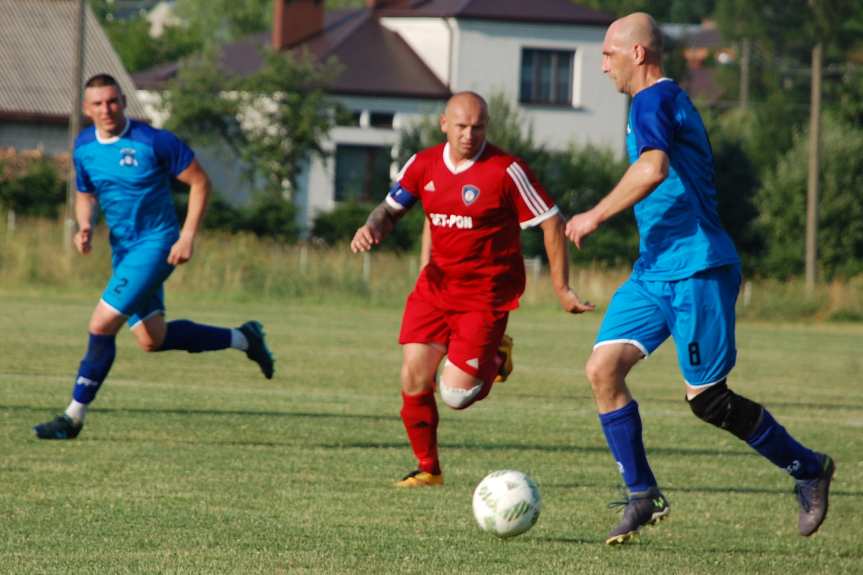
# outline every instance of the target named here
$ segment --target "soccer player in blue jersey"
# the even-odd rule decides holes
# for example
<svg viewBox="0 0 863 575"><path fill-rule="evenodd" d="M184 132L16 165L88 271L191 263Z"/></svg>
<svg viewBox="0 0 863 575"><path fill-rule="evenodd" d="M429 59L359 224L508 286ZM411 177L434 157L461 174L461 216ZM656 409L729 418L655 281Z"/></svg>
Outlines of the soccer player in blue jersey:
<svg viewBox="0 0 863 575"><path fill-rule="evenodd" d="M606 544L621 544L633 538L642 525L655 523L670 513L668 502L661 492L646 457L638 407L624 380L631 369L670 336L675 340L679 365L685 380L687 402L695 416L733 434L795 479L800 510L798 524L800 535L811 536L825 519L834 464L830 456L809 450L793 438L763 406L730 390L726 380L736 361L735 332L735 303L741 279L740 258L718 218L712 151L701 119L685 92L675 82L663 76L661 59L662 37L657 25L648 14L635 13L615 21L608 29L603 46L603 72L611 78L619 91L632 97L626 140L631 165L618 184L593 208L572 217L566 227L567 236L578 246L604 222L633 205L640 236L640 253L629 279L613 294L586 368L608 445L629 490L621 522L607 535Z"/></svg>
<svg viewBox="0 0 863 575"><path fill-rule="evenodd" d="M235 329L198 324L187 320L164 321L163 284L175 267L192 258L194 241L203 217L210 188L209 178L187 145L170 132L125 117L125 98L115 79L104 73L89 78L85 85L83 109L94 125L84 129L76 140L73 157L77 188L75 208L78 229L73 242L82 255L91 250L92 222L97 203L110 229L113 273L90 319L88 347L78 369L70 404L63 415L33 428L39 439L73 439L81 432L87 409L107 376L115 357L115 338L123 323L128 323L141 348L147 352L184 350L192 353L233 348L245 351L248 358L257 363L267 379L272 378L274 365L260 322L250 321ZM191 187L184 226L179 227L170 191L171 177Z"/></svg>

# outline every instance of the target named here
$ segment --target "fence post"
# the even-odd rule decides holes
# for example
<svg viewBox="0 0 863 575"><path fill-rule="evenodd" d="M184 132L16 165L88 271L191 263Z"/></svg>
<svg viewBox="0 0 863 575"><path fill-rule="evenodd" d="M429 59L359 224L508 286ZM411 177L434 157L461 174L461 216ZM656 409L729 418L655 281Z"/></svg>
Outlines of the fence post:
<svg viewBox="0 0 863 575"><path fill-rule="evenodd" d="M298 261L299 270L301 275L305 275L307 271L308 265L308 246L305 244L301 244L299 252Z"/></svg>
<svg viewBox="0 0 863 575"><path fill-rule="evenodd" d="M7 237L11 237L14 233L16 228L16 215L14 209L8 209L7 214L6 231Z"/></svg>
<svg viewBox="0 0 863 575"><path fill-rule="evenodd" d="M368 285L370 283L371 273L371 256L370 252L363 252L363 260L362 274L363 282Z"/></svg>
<svg viewBox="0 0 863 575"><path fill-rule="evenodd" d="M747 307L751 304L752 288L752 282L747 280L744 284L743 293L743 306Z"/></svg>

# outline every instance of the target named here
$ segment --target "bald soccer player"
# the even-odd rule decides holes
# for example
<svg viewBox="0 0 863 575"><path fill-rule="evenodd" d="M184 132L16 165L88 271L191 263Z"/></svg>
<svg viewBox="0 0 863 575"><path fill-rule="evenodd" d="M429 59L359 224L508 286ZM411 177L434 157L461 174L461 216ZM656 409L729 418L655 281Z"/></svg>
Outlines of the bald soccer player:
<svg viewBox="0 0 863 575"><path fill-rule="evenodd" d="M399 340L403 348L401 383L403 406L400 413L418 466L395 485L402 487L440 486L443 482L437 442L438 416L435 394L437 368L446 357L438 385L442 402L454 409L464 409L487 396L503 360L498 352L510 311L516 308L526 282L520 240L520 229L541 226L553 284L563 310L577 314L593 309L569 288L564 222L557 208L524 162L486 142L486 128L489 121L486 102L477 93L463 92L451 97L439 122L448 142L418 152L406 162L384 201L372 211L366 223L357 230L350 246L354 252L364 252L381 242L407 210L420 201L431 229L431 254L407 300Z"/></svg>
<svg viewBox="0 0 863 575"><path fill-rule="evenodd" d="M811 536L826 518L829 488L835 465L830 457L802 446L759 404L730 390L726 381L735 363L735 304L741 279L740 261L731 239L722 227L718 216L712 151L700 116L685 92L662 72L662 36L656 24L648 14L635 13L615 21L608 29L603 46L603 69L619 91L632 97L627 129L627 148L631 165L615 188L592 209L571 217L565 233L578 246L609 218L633 206L640 236L640 253L629 279L617 290L607 310L586 367L607 442L629 491L621 522L607 535L606 544L620 544L632 539L642 525L659 522L670 510L648 463L643 443L640 411L624 380L632 368L670 337L674 339L689 406L698 418L733 434L794 478L799 507L799 534Z"/></svg>

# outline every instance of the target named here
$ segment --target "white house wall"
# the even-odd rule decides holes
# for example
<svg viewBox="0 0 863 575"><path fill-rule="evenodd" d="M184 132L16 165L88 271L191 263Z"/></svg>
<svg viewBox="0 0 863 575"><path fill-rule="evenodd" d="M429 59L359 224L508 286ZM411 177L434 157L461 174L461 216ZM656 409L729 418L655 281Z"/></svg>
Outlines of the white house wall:
<svg viewBox="0 0 863 575"><path fill-rule="evenodd" d="M450 75L452 46L451 45L452 36L451 21L439 18L381 18L380 21L383 26L399 34L402 38L427 65L443 84L449 85Z"/></svg>
<svg viewBox="0 0 863 575"><path fill-rule="evenodd" d="M42 124L18 122L0 122L0 148L9 147L21 150L40 149L50 156L68 152L68 129L66 125L52 124Z"/></svg>
<svg viewBox="0 0 863 575"><path fill-rule="evenodd" d="M521 108L532 122L536 139L550 149L564 149L571 143L599 145L623 153L627 102L626 97L616 92L611 81L604 77L601 70L601 48L605 30L600 27L495 22L478 20L456 20L454 46L457 54L456 63L452 71L452 91L473 90L485 95L503 91L514 102L518 102L519 92L521 52L523 48L532 48L575 51L573 83L573 107L564 107L522 104Z"/></svg>
<svg viewBox="0 0 863 575"><path fill-rule="evenodd" d="M399 139L399 128L407 126L430 114L438 114L443 106L443 102L420 100L389 98L341 97L335 99L348 110L362 113L361 126L354 127L338 126L331 131L330 137L324 144L324 149L332 155L327 159L313 158L310 163L305 181L301 183L296 199L300 217L306 226L310 227L316 216L336 208L335 195L335 166L334 155L337 145L397 146ZM367 117L370 112L394 113L394 129L376 128L367 125ZM381 200L385 197L387 190L383 189L379 191Z"/></svg>

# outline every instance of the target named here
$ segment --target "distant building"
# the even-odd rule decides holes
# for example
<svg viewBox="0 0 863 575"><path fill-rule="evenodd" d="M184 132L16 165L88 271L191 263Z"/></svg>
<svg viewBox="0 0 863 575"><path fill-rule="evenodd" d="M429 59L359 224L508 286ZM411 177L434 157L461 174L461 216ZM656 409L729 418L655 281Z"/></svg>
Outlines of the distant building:
<svg viewBox="0 0 863 575"><path fill-rule="evenodd" d="M274 0L274 26L272 32L252 36L224 47L221 62L227 74L246 75L261 69L263 49L306 50L321 61L332 56L340 61L344 69L328 91L353 114L353 125L335 127L325 147L333 153L330 161L311 160L295 196L303 227L308 227L318 213L333 209L339 202L349 200L377 201L385 192L392 170L393 147L397 145L399 129L429 114L437 114L452 92L469 89L487 95L498 92L510 97L533 125L534 136L548 149L563 149L571 143L592 144L623 152L627 102L601 74L601 45L611 16L562 0L367 0L365 9L325 10L323 0ZM143 100L154 104L179 68L175 62L133 76ZM212 168L204 162L221 191L238 190L244 185L233 166L214 160Z"/></svg>
<svg viewBox="0 0 863 575"><path fill-rule="evenodd" d="M18 150L39 149L50 155L66 153L68 144L68 123L74 100L73 84L77 1L70 0L0 0L0 60L3 64L0 74L0 148L14 148ZM87 8L84 77L103 72L108 73L117 79L127 96L129 116L146 118L145 109L138 99L134 85L92 11Z"/></svg>

